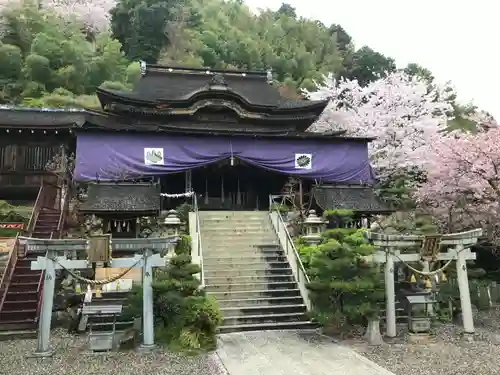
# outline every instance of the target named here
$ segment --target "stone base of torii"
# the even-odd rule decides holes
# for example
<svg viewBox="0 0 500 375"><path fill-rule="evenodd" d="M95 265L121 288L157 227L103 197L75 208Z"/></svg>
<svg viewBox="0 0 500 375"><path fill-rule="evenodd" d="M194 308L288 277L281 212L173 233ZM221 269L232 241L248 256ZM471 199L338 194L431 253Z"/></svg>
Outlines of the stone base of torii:
<svg viewBox="0 0 500 375"><path fill-rule="evenodd" d="M423 261L423 253L407 253L401 254L401 249L420 248L425 239L425 235L399 235L371 232L367 232L366 237L373 245L381 249L367 259L376 263L385 265L386 315L387 337L396 337L396 315L395 292L395 282L394 273L395 263L402 262L406 263ZM474 326L466 262L476 259L476 254L471 252L469 248L474 245L482 234L482 229L476 229L471 231L441 235L439 246L448 247L447 252L437 252L432 259L438 261L456 261L457 280L460 292L460 297L463 325L465 334L474 334Z"/></svg>
<svg viewBox="0 0 500 375"><path fill-rule="evenodd" d="M53 303L55 288L56 270L62 269L73 270L92 269L92 263L87 260L87 254L89 250L89 240L81 239L60 239L52 240L24 238L28 252L44 254L31 263L31 270L41 270L45 272L42 296L42 303L39 322L37 350L32 357L44 358L52 356L53 352L50 346L50 335ZM153 280L153 267L164 267L167 263L167 256L162 256L160 252L164 253L179 240L177 236L173 236L166 238L124 239L112 239L112 249L121 252L129 252L130 256L125 258L109 259L108 268L142 268L143 306L143 342L140 349L147 351L155 348L154 335L153 294L152 284ZM68 259L69 254L73 255Z"/></svg>

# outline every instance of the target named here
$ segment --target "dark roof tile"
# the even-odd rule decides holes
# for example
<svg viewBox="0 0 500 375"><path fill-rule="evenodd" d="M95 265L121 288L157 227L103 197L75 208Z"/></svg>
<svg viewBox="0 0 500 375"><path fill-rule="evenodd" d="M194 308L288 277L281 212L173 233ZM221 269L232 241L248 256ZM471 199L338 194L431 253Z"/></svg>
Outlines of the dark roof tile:
<svg viewBox="0 0 500 375"><path fill-rule="evenodd" d="M376 196L373 188L366 186L322 186L313 188L313 195L318 205L324 210L330 209L349 210L359 212L389 212L393 211Z"/></svg>
<svg viewBox="0 0 500 375"><path fill-rule="evenodd" d="M133 183L97 183L88 185L87 198L80 208L80 212L148 212L160 210L160 186L155 184Z"/></svg>

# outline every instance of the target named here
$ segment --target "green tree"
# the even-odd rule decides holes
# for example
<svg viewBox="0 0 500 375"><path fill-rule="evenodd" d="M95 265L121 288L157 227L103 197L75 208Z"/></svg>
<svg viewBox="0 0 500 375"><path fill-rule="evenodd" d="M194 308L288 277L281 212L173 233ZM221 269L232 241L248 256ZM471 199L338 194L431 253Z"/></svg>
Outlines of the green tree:
<svg viewBox="0 0 500 375"><path fill-rule="evenodd" d="M206 295L204 291L199 289L200 283L194 276L200 271L199 267L191 262L189 237L184 236L176 248L176 255L170 259L169 265L163 269L155 270L153 287L155 326L157 341L178 350L213 350L216 346L216 329L222 321L222 315L214 298ZM130 299L126 314L132 316L142 316L142 290L137 288Z"/></svg>
<svg viewBox="0 0 500 375"><path fill-rule="evenodd" d="M364 257L371 255L375 252L375 248L368 243L364 236L364 231L354 228L343 228L331 229L325 232L321 244L315 249L306 246L301 253L307 256L308 271L311 281L308 287L314 309L314 314L318 321L327 328L342 332L357 324L365 324L370 320L379 316L381 303L384 297L383 275L375 264L365 261ZM348 224L353 218L353 212L347 211L333 211L329 214L334 214L342 224Z"/></svg>
<svg viewBox="0 0 500 375"><path fill-rule="evenodd" d="M351 79L357 79L359 83L363 86L384 76L388 73L396 71L396 65L394 60L366 46L364 46L355 52L352 57L351 65L348 69L347 77Z"/></svg>

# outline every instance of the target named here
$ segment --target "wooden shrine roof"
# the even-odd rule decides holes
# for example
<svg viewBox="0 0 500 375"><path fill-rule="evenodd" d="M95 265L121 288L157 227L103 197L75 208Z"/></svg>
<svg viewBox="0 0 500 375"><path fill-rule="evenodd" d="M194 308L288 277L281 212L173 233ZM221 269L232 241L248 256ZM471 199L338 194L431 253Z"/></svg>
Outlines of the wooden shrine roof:
<svg viewBox="0 0 500 375"><path fill-rule="evenodd" d="M290 100L282 97L277 87L270 81L269 72L264 71L249 71L225 69L206 69L182 67L174 67L148 64L144 66L143 76L137 83L132 93L126 96L133 97L140 101L150 101L179 102L188 101L197 95L207 92L211 94L218 92L225 92L241 97L248 103L254 106L290 109L297 108L305 108L320 105L326 105L328 100L315 101L305 100Z"/></svg>
<svg viewBox="0 0 500 375"><path fill-rule="evenodd" d="M97 183L93 183L88 186L87 197L79 211L83 213L136 213L159 212L161 200L160 193L161 193L159 184L143 183L124 183L101 182Z"/></svg>
<svg viewBox="0 0 500 375"><path fill-rule="evenodd" d="M390 208L376 196L373 187L368 186L356 185L337 186L335 185L321 185L323 186L313 187L312 193L318 205L325 210L329 209L348 210L356 212L373 213L380 213L393 212L394 210Z"/></svg>
<svg viewBox="0 0 500 375"><path fill-rule="evenodd" d="M293 100L282 97L279 90L270 77L271 72L249 72L230 70L199 69L153 65L143 65L142 76L135 86L132 92L123 92L102 88L97 88L97 94L105 112L122 113L131 113L135 115L163 117L199 121L198 117L219 117L225 122L249 121L267 123L268 127L289 127L294 124L293 130L304 131L321 115L329 100ZM226 124L229 128L233 124Z"/></svg>
<svg viewBox="0 0 500 375"><path fill-rule="evenodd" d="M86 114L85 110L54 109L47 109L20 107L0 106L0 127L15 128L20 128L24 129L28 128L57 129L64 128L81 127L86 121Z"/></svg>

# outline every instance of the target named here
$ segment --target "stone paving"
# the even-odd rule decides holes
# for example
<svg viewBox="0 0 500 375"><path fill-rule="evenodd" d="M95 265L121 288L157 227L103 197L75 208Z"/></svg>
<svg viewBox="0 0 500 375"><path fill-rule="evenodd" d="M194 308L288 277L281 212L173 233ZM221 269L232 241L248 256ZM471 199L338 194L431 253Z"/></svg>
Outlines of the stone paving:
<svg viewBox="0 0 500 375"><path fill-rule="evenodd" d="M216 352L230 375L382 375L394 375L393 373L383 368L347 347L334 342L328 338L313 331L268 331L264 332L232 333L219 336L219 348Z"/></svg>

